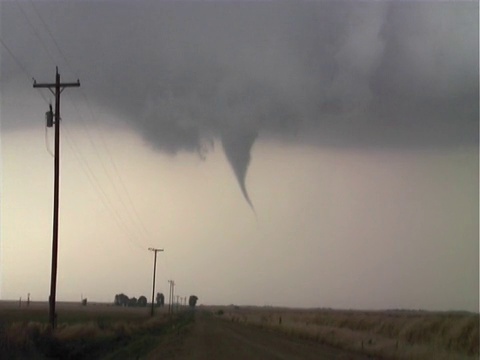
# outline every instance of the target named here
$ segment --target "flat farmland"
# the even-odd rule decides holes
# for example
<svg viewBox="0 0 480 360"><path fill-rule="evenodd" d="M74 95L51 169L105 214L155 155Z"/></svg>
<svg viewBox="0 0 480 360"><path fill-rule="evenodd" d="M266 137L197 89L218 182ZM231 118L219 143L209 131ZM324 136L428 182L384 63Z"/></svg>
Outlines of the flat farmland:
<svg viewBox="0 0 480 360"><path fill-rule="evenodd" d="M119 307L109 304L93 303L83 306L79 303L57 303L58 325L53 332L48 325L48 303L32 302L27 307L25 303L0 301L0 358L19 359L29 358L114 359L268 359L350 359L354 360L373 359L479 359L479 314L463 312L433 312L402 310L380 311L364 311L321 309L298 309L267 307L231 306L199 306L194 312L182 307L172 316L168 316L166 308L157 308L153 319L149 315L149 307L137 308Z"/></svg>
<svg viewBox="0 0 480 360"><path fill-rule="evenodd" d="M123 319L128 320L142 319L150 314L150 307L121 307L106 303L88 303L87 306L83 306L78 302L56 302L56 311L59 323L84 322L90 320L106 319L115 320ZM49 306L48 302L43 302L31 301L29 305L24 301L0 301L0 322L11 321L33 321L48 322L48 318ZM167 313L163 308L155 308L156 313Z"/></svg>
<svg viewBox="0 0 480 360"><path fill-rule="evenodd" d="M150 317L150 307L119 307L112 304L90 303L85 307L78 303L59 302L56 307L57 317L57 327L53 332L48 323L48 302L30 302L30 304L16 302L2 301L0 305L0 358L17 359L31 358L82 359L134 358L148 352L157 346L161 337L167 335L174 328L178 328L189 322L189 312L181 311L169 316L165 308L155 308L155 317Z"/></svg>
<svg viewBox="0 0 480 360"><path fill-rule="evenodd" d="M389 359L479 359L479 314L464 312L436 312L405 310L371 311L320 309L296 309L268 307L242 307L230 306L215 308L211 310L224 320L279 333L286 334L294 338L309 340L359 354L364 354L376 358Z"/></svg>

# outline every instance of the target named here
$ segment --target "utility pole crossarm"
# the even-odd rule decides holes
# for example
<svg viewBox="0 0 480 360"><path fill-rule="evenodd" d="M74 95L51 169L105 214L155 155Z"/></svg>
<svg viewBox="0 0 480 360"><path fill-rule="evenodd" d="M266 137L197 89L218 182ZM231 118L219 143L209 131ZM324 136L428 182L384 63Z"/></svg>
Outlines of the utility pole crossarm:
<svg viewBox="0 0 480 360"><path fill-rule="evenodd" d="M34 82L33 87L36 88L51 88L56 86L56 83L37 83L35 79ZM62 89L68 87L80 87L80 82L78 79L77 82L71 83L60 83L60 86Z"/></svg>

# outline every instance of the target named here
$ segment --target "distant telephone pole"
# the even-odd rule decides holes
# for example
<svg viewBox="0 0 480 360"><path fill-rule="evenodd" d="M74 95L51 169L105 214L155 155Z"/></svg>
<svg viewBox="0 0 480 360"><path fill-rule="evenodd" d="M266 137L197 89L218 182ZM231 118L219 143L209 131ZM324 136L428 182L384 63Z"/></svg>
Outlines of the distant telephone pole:
<svg viewBox="0 0 480 360"><path fill-rule="evenodd" d="M76 83L61 83L58 71L58 67L56 67L56 78L55 83L49 83L37 84L35 80L34 80L33 88L47 88L55 95L55 111L54 115L55 133L54 173L54 198L53 221L52 259L51 272L51 283L49 301L49 320L53 329L56 325L55 307L56 291L57 263L58 251L58 235L59 213L59 187L60 165L60 93L67 87L79 87L80 83L78 79ZM52 110L50 106L50 110L47 114L47 126L50 127L53 125Z"/></svg>
<svg viewBox="0 0 480 360"><path fill-rule="evenodd" d="M170 284L169 297L169 313L171 313L173 312L173 308L174 292L174 288L175 284L173 280L168 280L169 284Z"/></svg>
<svg viewBox="0 0 480 360"><path fill-rule="evenodd" d="M147 250L153 251L154 253L154 258L153 275L152 294L151 317L152 316L154 315L154 303L155 285L156 267L157 256L157 252L161 251L162 252L165 250L163 249L150 248Z"/></svg>

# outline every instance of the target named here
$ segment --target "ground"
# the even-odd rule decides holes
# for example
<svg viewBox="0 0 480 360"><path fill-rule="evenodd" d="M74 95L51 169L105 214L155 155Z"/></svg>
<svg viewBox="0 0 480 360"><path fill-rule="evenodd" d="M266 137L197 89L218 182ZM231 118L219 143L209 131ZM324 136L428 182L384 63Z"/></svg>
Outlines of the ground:
<svg viewBox="0 0 480 360"><path fill-rule="evenodd" d="M251 360L260 359L265 360L274 359L303 360L342 359L361 360L370 358L360 355L351 353L314 342L291 337L285 334L281 334L256 327L225 320L207 312L198 312L193 323L184 329L180 329L175 334L161 342L158 347L148 355L146 359L206 360L225 359L234 360L247 359Z"/></svg>

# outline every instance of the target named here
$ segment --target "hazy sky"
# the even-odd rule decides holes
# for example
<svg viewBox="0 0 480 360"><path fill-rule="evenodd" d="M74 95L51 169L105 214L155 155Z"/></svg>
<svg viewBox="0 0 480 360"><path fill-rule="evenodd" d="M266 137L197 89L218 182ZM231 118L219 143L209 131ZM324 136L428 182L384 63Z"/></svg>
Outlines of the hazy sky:
<svg viewBox="0 0 480 360"><path fill-rule="evenodd" d="M79 300L82 295L93 301L111 301L116 293L151 296L153 255L147 247L166 248L158 257L157 290L168 292L167 279L175 279L179 296L197 295L201 304L243 304L375 309L400 308L479 311L479 215L478 208L479 34L478 2L392 1L388 2L162 1L0 1L1 189L0 298L13 300L30 294L33 300L48 300L51 253L53 175L52 130L45 131L44 116L53 95L32 88L32 76L39 82L53 82L57 64L64 81L81 81L81 88L67 88L62 94L62 169L58 283L57 292L59 300Z"/></svg>

